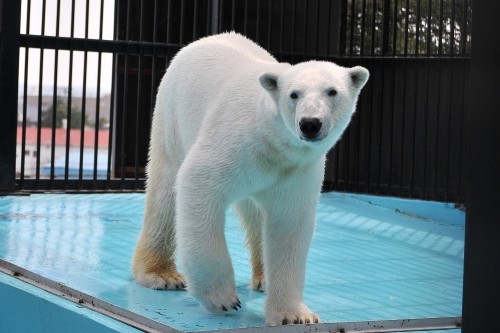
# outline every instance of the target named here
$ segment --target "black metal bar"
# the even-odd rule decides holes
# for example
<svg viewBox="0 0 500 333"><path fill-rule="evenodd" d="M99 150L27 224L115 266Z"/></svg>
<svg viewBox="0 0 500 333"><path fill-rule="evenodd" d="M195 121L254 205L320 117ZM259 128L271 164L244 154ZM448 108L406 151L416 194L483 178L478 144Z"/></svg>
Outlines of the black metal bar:
<svg viewBox="0 0 500 333"><path fill-rule="evenodd" d="M55 150L56 142L56 124L58 100L58 90L57 92L58 85L58 81L59 53L58 49L54 49L54 69L53 92L53 97L52 122L51 145L50 173L50 179L54 180L55 175L54 174ZM60 15L60 0L57 0L56 5L56 37L60 36L59 35Z"/></svg>
<svg viewBox="0 0 500 333"><path fill-rule="evenodd" d="M142 192L145 187L145 179L139 179L136 183L133 179L131 180L124 181L120 179L111 179L107 180L103 179L99 179L95 181L87 179L82 180L74 179L65 180L61 179L55 179L52 181L49 179L26 179L22 191L35 192L39 191L44 192L49 188L56 191L63 190L67 192L80 193L87 191L100 191L111 192L116 191L121 192L125 191Z"/></svg>
<svg viewBox="0 0 500 333"><path fill-rule="evenodd" d="M304 30L304 34L303 49L303 53L300 55L303 55L307 53L307 40L308 42L307 34L309 27L309 22L308 18L309 14L309 0L305 0L305 4L304 15L304 24L303 22Z"/></svg>
<svg viewBox="0 0 500 333"><path fill-rule="evenodd" d="M11 191L15 189L16 157L17 117L17 113L19 50L19 38L21 7L20 1L0 0L0 91L0 104L2 108L2 118L0 134L0 191Z"/></svg>
<svg viewBox="0 0 500 333"><path fill-rule="evenodd" d="M256 7L256 35L255 39L257 43L260 43L260 27L261 21L260 17L261 1L259 0L257 0Z"/></svg>
<svg viewBox="0 0 500 333"><path fill-rule="evenodd" d="M443 21L443 9L444 3L443 5L443 0L440 0L439 13L439 34L438 49L438 53L439 55L443 54L443 45L442 41L443 37L443 30L444 26Z"/></svg>
<svg viewBox="0 0 500 333"><path fill-rule="evenodd" d="M398 18L398 0L394 0L394 6L392 20L393 24L392 35L392 55L394 56L399 53L397 52L399 51L397 46L398 30L397 28L399 19Z"/></svg>
<svg viewBox="0 0 500 333"><path fill-rule="evenodd" d="M170 54L176 53L183 45L170 43L158 43L133 41L115 40L105 40L62 37L47 36L29 35L19 35L19 43L20 47L26 47L44 49L54 49L76 51L83 51L122 54L139 55L137 54L150 55L156 54L159 56L166 56Z"/></svg>
<svg viewBox="0 0 500 333"><path fill-rule="evenodd" d="M247 27L248 23L248 0L244 0L244 5L243 30L244 35L248 35L248 31Z"/></svg>
<svg viewBox="0 0 500 333"><path fill-rule="evenodd" d="M415 47L415 55L418 55L420 51L419 49L420 43L420 28L421 20L420 5L420 1L422 0L417 0L416 3L416 20L415 39L416 42Z"/></svg>
<svg viewBox="0 0 500 333"><path fill-rule="evenodd" d="M432 52L431 51L432 41L431 37L432 25L432 1L430 0L426 0L428 1L427 12L427 31L426 46L427 50L426 55L430 56Z"/></svg>
<svg viewBox="0 0 500 333"><path fill-rule="evenodd" d="M198 5L198 1L196 0L194 0L193 17L193 29L192 36L191 40L193 41L197 39L197 35L198 17L198 10L199 12Z"/></svg>
<svg viewBox="0 0 500 333"><path fill-rule="evenodd" d="M351 10L349 18L350 18L350 24L349 43L349 54L350 56L354 55L354 38L355 32L354 32L356 12L355 4L356 0L351 0Z"/></svg>
<svg viewBox="0 0 500 333"><path fill-rule="evenodd" d="M390 35L389 31L390 25L390 17L391 19L390 8L391 0L383 0L383 13L382 42L382 55L388 55L389 53L389 39Z"/></svg>
<svg viewBox="0 0 500 333"><path fill-rule="evenodd" d="M95 121L94 134L94 144L93 177L94 181L97 180L98 160L99 141L100 125L100 103L101 83L101 79L102 53L98 51L97 76L96 99ZM102 40L103 34L103 24L104 0L101 0L100 6L99 29L99 39Z"/></svg>
<svg viewBox="0 0 500 333"><path fill-rule="evenodd" d="M466 48L467 42L467 26L468 8L467 4L468 2L467 0L463 0L463 19L462 23L461 40L461 54L464 55L467 53L467 46Z"/></svg>
<svg viewBox="0 0 500 333"><path fill-rule="evenodd" d="M235 30L236 9L236 7L235 0L232 0L231 7L231 12L232 10L231 17L231 30Z"/></svg>
<svg viewBox="0 0 500 333"><path fill-rule="evenodd" d="M44 54L44 50L43 48L40 49L39 66L39 74L38 97L38 101L37 138L36 143L37 147L36 154L36 166L35 177L37 180L40 179L40 170L41 146L42 110L43 82L43 74ZM46 4L45 0L42 3L42 12L41 31L41 35L45 35L45 18Z"/></svg>
<svg viewBox="0 0 500 333"><path fill-rule="evenodd" d="M408 54L408 48L409 22L409 7L410 5L409 0L406 0L405 6L406 4L405 19L404 38L404 55L407 56Z"/></svg>
<svg viewBox="0 0 500 333"><path fill-rule="evenodd" d="M296 25L297 18L296 13L297 2L296 0L292 0L292 9L291 18L292 16L291 25L291 46L290 51L293 53L297 52L296 51Z"/></svg>
<svg viewBox="0 0 500 333"><path fill-rule="evenodd" d="M71 147L70 146L71 125L72 117L72 99L73 77L73 63L74 53L71 49L69 52L69 65L68 91L67 114L66 141L65 144L65 156L64 179L68 181L69 175L69 156ZM73 39L74 36L75 8L75 0L72 0L71 21L71 28L70 35Z"/></svg>
<svg viewBox="0 0 500 333"><path fill-rule="evenodd" d="M376 39L376 21L377 5L377 1L375 0L373 0L372 9L372 20L371 33L372 43L371 48L370 55L373 56L375 55Z"/></svg>
<svg viewBox="0 0 500 333"><path fill-rule="evenodd" d="M111 80L111 89L110 96L111 94L110 103L110 107L109 114L110 112L109 126L108 149L108 160L106 170L106 174L107 188L109 188L109 184L111 180L111 176L113 164L113 157L116 150L114 146L115 116L115 94L116 76L118 71L117 66L117 55L113 55L112 66L113 72Z"/></svg>
<svg viewBox="0 0 500 333"><path fill-rule="evenodd" d="M363 0L362 2L361 17L361 23L360 42L360 55L364 55L365 51L365 33L366 13L366 0Z"/></svg>
<svg viewBox="0 0 500 333"><path fill-rule="evenodd" d="M82 106L81 115L80 132L79 167L78 178L82 183L83 177L83 162L84 158L85 136L85 129L86 109L87 81L88 59L88 52L84 51L83 71L82 94ZM89 6L89 0L86 0L85 23L85 39L88 39L89 23Z"/></svg>
<svg viewBox="0 0 500 333"><path fill-rule="evenodd" d="M167 25L166 34L166 40L165 44L168 45L170 45L171 19L172 6L171 5L171 0L168 0L167 7L167 16L166 21ZM160 56L160 54L157 49L155 53L155 54L159 54ZM142 50L143 51L142 54L148 54ZM166 54L167 56L168 54L168 50ZM180 49L180 45L179 43L179 47ZM168 64L169 63L165 64L168 65Z"/></svg>
<svg viewBox="0 0 500 333"><path fill-rule="evenodd" d="M23 116L22 127L22 131L21 156L19 184L21 187L25 177L26 139L27 116L28 86L29 57L29 48L24 48L25 51L24 56L24 73L23 96L23 108L22 112ZM29 35L30 29L31 7L31 0L28 0L26 6L26 26L25 33ZM18 39L20 34L17 34Z"/></svg>
<svg viewBox="0 0 500 333"><path fill-rule="evenodd" d="M267 50L271 50L271 46L272 30L272 1L269 1L268 4L268 18L267 37Z"/></svg>
<svg viewBox="0 0 500 333"><path fill-rule="evenodd" d="M451 0L451 17L450 22L451 20L450 29L450 47L449 52L452 57L455 53L455 36L454 38L455 30L455 17L456 13L455 12L456 2L455 0Z"/></svg>
<svg viewBox="0 0 500 333"><path fill-rule="evenodd" d="M25 162L26 154L26 135L27 119L28 87L29 53L29 49L25 47L24 58L24 73L23 96L22 122L21 143L21 154L20 171L19 169L20 174L19 178L20 186L22 186L23 181L25 177L25 168L26 160ZM27 21L27 30L29 30L29 25ZM27 16L29 20L29 13ZM29 12L29 7L28 8L28 14ZM28 6L30 6L29 2Z"/></svg>
<svg viewBox="0 0 500 333"><path fill-rule="evenodd" d="M319 35L320 19L320 2L319 0L315 2L316 6L316 12L315 23L316 27L315 34L316 41L314 51L315 54L319 54L319 39L320 33ZM328 44L328 40L327 38L327 42Z"/></svg>
<svg viewBox="0 0 500 333"><path fill-rule="evenodd" d="M470 91L470 110L468 118L469 145L467 150L469 155L467 166L468 181L465 243L463 305L463 333L488 332L498 331L498 310L500 306L500 291L498 283L500 276L500 243L498 239L500 232L500 211L497 206L500 201L500 178L498 172L500 168L500 150L498 146L500 115L500 104L496 79L500 74L497 64L500 47L498 40L500 1L473 1L472 26L474 40L472 44Z"/></svg>
<svg viewBox="0 0 500 333"><path fill-rule="evenodd" d="M281 0L280 3L280 17L279 42L279 51L280 53L283 52L283 42L284 24L284 0Z"/></svg>

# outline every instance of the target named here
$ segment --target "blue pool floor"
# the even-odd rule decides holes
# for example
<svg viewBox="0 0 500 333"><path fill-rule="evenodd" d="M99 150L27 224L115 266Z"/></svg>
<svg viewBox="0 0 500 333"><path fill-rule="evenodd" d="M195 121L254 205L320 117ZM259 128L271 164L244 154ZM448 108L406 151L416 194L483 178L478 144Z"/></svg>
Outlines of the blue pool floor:
<svg viewBox="0 0 500 333"><path fill-rule="evenodd" d="M311 309L317 312L323 322L338 322L461 316L465 213L448 204L338 193L323 193L320 199L317 216L317 227L308 259L305 294L305 301ZM248 290L251 273L242 228L230 210L227 214L226 235L235 270L237 289L243 307L240 311L223 316L212 316L184 291L157 291L144 288L134 282L131 275L131 256L141 227L145 195L141 193L116 194L36 194L28 196L0 196L0 258L30 271L78 290L99 299L182 331L202 331L264 326L263 304L266 294Z"/></svg>

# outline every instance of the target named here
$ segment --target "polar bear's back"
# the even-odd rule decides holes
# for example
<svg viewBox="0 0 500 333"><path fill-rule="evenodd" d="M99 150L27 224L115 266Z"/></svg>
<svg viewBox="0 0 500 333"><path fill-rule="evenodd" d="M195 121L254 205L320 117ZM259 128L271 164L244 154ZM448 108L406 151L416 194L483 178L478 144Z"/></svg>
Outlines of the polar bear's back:
<svg viewBox="0 0 500 333"><path fill-rule="evenodd" d="M179 51L170 64L159 88L155 113L155 119L162 123L161 130L165 135L166 143L173 142L178 145L182 146L184 152L188 150L197 137L203 122L207 117L207 113L213 111L214 105L223 105L228 97L244 93L248 101L254 102L262 91L258 81L258 75L274 66L280 66L278 62L265 50L245 37L235 33L226 33L218 35L206 37L190 44ZM168 137L173 135L177 137Z"/></svg>
<svg viewBox="0 0 500 333"><path fill-rule="evenodd" d="M194 57L198 58L203 55L205 61L211 59L218 61L225 61L225 65L229 65L235 63L241 66L241 62L234 62L235 57L240 59L245 58L249 61L276 62L275 58L265 50L254 42L243 36L234 32L230 32L217 35L205 37L184 47L176 56L172 64L174 66L177 59L187 57L183 54L189 53L189 57Z"/></svg>

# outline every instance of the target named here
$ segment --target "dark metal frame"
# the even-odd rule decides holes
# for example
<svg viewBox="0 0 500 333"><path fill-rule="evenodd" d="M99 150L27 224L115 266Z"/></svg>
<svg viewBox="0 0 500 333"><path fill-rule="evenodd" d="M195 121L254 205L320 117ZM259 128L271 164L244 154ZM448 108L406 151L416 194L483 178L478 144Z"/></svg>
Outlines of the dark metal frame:
<svg viewBox="0 0 500 333"><path fill-rule="evenodd" d="M156 88L172 56L184 45L203 36L222 31L235 30L244 33L271 51L278 60L294 63L312 59L331 60L347 66L362 65L371 70L372 78L361 96L357 113L351 126L337 146L329 153L324 189L429 199L464 203L466 176L465 170L467 133L464 129L467 121L469 57L466 38L462 38L459 54L444 51L440 42L438 54L430 54L430 28L425 36L427 49L411 53L408 49L408 10L404 19L404 33L397 32L394 24L398 19L401 0L375 0L370 8L368 0L295 0L291 1L271 0L214 0L150 1L116 0L115 40L102 40L102 11L100 17L100 38L94 39L70 37L35 35L28 32L17 37L19 47L30 49L55 50L56 58L60 50L69 50L71 59L75 51L98 53L99 59L103 53L113 54L114 66L110 137L107 179L97 179L95 167L93 179L85 179L69 179L66 170L64 179L56 179L52 173L48 179L24 177L23 170L14 184L11 176L7 188L30 191L60 190L75 191L142 190L144 186L144 168L147 157L148 135ZM431 13L432 1L423 9L424 0L417 0L417 16ZM404 37L402 54L396 53L396 38ZM375 26L384 28L386 38L376 39ZM462 12L466 12L470 0L462 0ZM465 14L462 19L467 35L468 19ZM375 52L375 43L380 43L383 52ZM72 96L69 88L68 115ZM85 18L87 31L89 18L87 9ZM355 43L360 51L360 55L353 51ZM7 95L12 99L15 92L11 91ZM454 21L456 15L453 9L451 16ZM355 34L361 35L361 39L354 39ZM116 163L111 171L111 160ZM441 24L438 34L443 35ZM24 156L19 156L24 166ZM365 45L370 38L374 42ZM57 93L54 88L54 102Z"/></svg>
<svg viewBox="0 0 500 333"><path fill-rule="evenodd" d="M500 74L498 63L500 52L500 43L498 37L500 26L497 14L500 10L500 3L496 1L474 1L473 13L474 17L473 24L474 40L472 46L471 69L471 93L470 114L468 127L469 133L468 187L467 196L467 216L465 238L464 282L463 305L463 333L490 332L498 332L498 317L500 306L500 211L497 206L500 201L500 150L498 146L500 139L500 104L497 81Z"/></svg>
<svg viewBox="0 0 500 333"><path fill-rule="evenodd" d="M19 1L0 0L0 108L1 112L0 147L0 191L11 191L15 189L15 170L16 146L17 100L18 72L19 50L20 3Z"/></svg>
<svg viewBox="0 0 500 333"><path fill-rule="evenodd" d="M500 75L497 63L499 52L497 33L498 22L497 15L500 10L500 3L474 1L474 42L472 49L470 118L464 117L463 121L467 121L464 131L469 133L468 154L466 160L468 181L467 192L467 212L463 312L463 333L495 332L500 299L498 282L500 278L500 243L497 238L500 233L500 215L498 210L500 179L498 175L500 156L498 145L499 104L496 80ZM75 190L87 189L91 190L134 189L141 188L140 179L135 179L132 185L123 178L115 180L110 177L105 181L61 180L55 179L39 180L15 179L15 154L17 111L17 92L19 47L28 47L90 52L107 52L119 54L149 55L168 58L178 50L181 44L158 42L123 40L108 41L44 36L19 35L20 13L20 1L0 0L0 104L2 119L0 126L0 192L11 192L17 189L34 190L64 189ZM211 32L225 29L227 25L223 23L224 0L213 0L212 9L218 12L208 24ZM280 60L301 60L308 57L302 52L295 53L285 49L281 42L276 50ZM374 92L369 99L360 100L360 104L372 105L372 99L381 94L380 87L372 83L367 88ZM283 14L277 22L267 21L268 34L275 22L282 29L286 24ZM344 16L347 7L343 7L341 35L345 35L347 23ZM373 56L363 60L377 70L377 60ZM346 61L352 65L362 60L352 57ZM270 48L272 40L269 36L263 44ZM331 8L339 5L341 1L333 1ZM362 158L354 158L352 163L358 163ZM384 30L389 28L389 23L384 23ZM340 43L340 49L345 49L345 44ZM384 45L388 45L389 40L385 40ZM449 82L454 82L453 76ZM233 21L230 26L237 24Z"/></svg>

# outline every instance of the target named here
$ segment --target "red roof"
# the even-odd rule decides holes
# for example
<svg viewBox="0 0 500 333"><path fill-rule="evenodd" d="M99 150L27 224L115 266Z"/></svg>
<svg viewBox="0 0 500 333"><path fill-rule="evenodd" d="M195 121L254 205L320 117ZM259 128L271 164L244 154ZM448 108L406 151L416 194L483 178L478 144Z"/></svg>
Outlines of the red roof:
<svg viewBox="0 0 500 333"><path fill-rule="evenodd" d="M51 145L52 141L53 129L42 127L40 130L40 145ZM66 146L66 141L67 129L61 128L55 128L55 146ZM35 145L37 142L38 131L37 127L26 127L26 136L25 143ZM69 147L79 147L81 143L81 129L71 129L70 134ZM104 148L108 147L109 141L109 129L98 130L98 147ZM84 130L84 138L83 143L84 147L94 147L95 139L95 130ZM17 127L17 143L22 144L22 127Z"/></svg>

